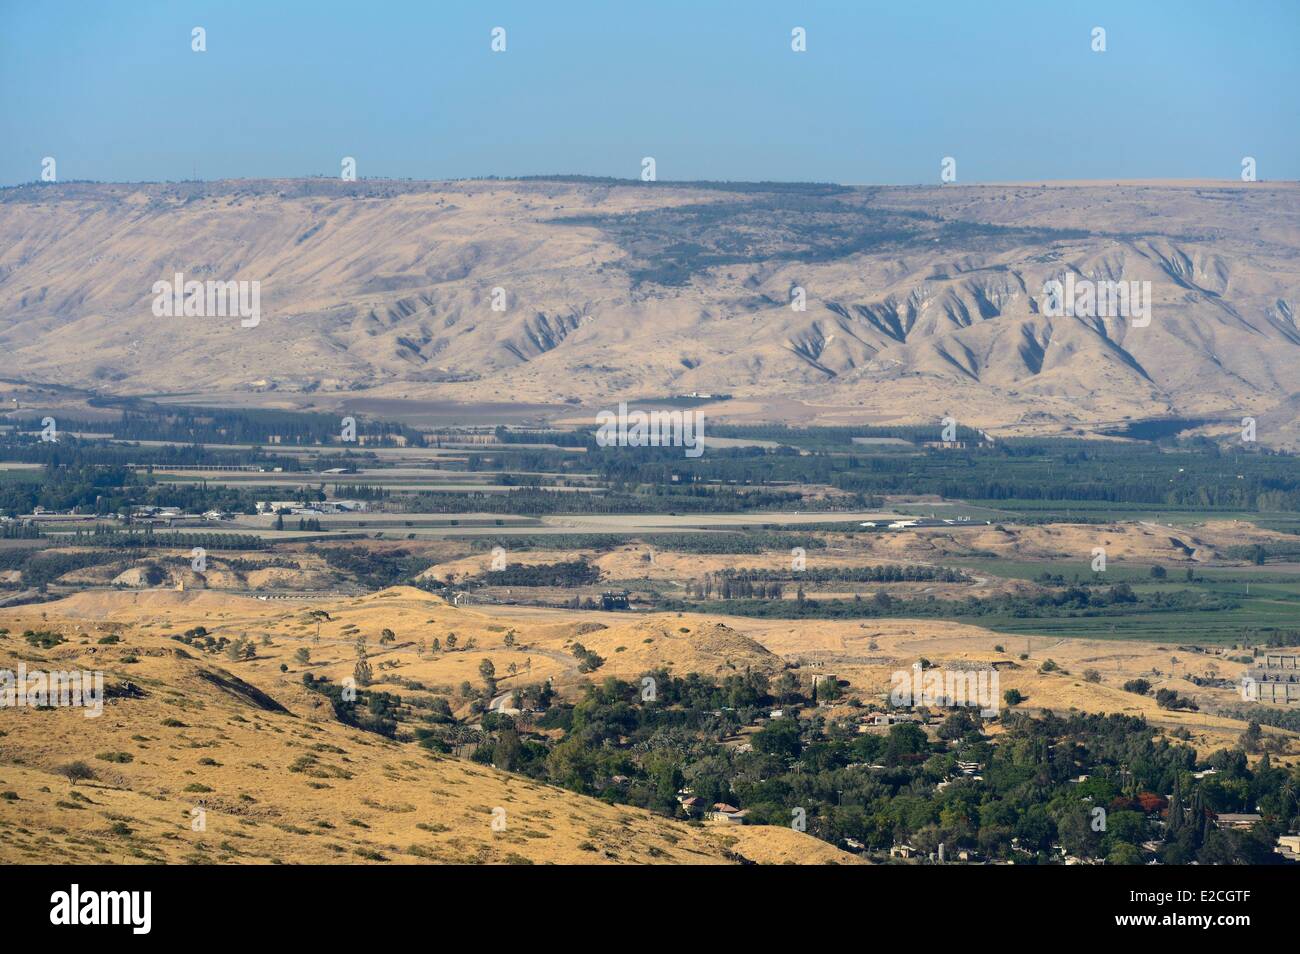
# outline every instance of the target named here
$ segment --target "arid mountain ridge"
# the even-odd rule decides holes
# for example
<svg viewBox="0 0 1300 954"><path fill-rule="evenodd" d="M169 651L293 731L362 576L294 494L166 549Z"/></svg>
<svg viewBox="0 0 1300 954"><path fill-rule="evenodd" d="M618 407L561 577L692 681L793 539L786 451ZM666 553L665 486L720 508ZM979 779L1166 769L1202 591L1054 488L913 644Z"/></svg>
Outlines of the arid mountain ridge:
<svg viewBox="0 0 1300 954"><path fill-rule="evenodd" d="M236 180L204 183L31 185L0 190L0 377L81 387L114 394L224 395L230 401L338 407L360 398L415 401L528 402L595 410L617 402L694 392L733 395L717 412L832 423L915 423L953 414L964 423L1002 429L1089 427L1131 418L1258 419L1260 442L1293 446L1300 435L1300 188L1295 183L1167 182L864 188L797 184L649 183L563 178L441 182L298 180ZM1071 273L1078 279L1151 282L1151 323L1141 328L1124 318L1045 315L1043 282ZM153 284L180 272L187 280L260 281L261 322L242 328L238 317L155 317ZM791 309L795 288L804 289L806 311Z"/></svg>

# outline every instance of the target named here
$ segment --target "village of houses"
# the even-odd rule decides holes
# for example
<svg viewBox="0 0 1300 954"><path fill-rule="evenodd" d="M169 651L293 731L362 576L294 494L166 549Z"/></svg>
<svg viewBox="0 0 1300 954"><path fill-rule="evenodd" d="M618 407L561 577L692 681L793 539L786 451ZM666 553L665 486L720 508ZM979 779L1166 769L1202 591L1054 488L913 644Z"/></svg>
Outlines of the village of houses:
<svg viewBox="0 0 1300 954"><path fill-rule="evenodd" d="M871 704L851 715L859 734L886 731L893 725L913 724L923 728L937 726L952 712L941 705L883 709ZM1300 674L1300 656L1269 654L1252 674L1270 701L1300 701ZM682 817L713 825L740 825L746 822L748 812L725 802L708 803L687 786L678 790L676 798ZM926 853L905 841L893 844L886 855L890 862L915 864L936 863L995 864L1003 862L982 858L977 850L963 848L949 854L941 843L935 851ZM793 709L775 708L723 742L739 753L753 751L746 737L772 720L792 717L809 724L812 715ZM939 793L959 780L983 781L981 762L958 759L949 778L936 783L935 790ZM1219 829L1245 831L1262 821L1262 814L1254 813L1218 813L1212 823ZM1300 833L1289 833L1278 836L1273 850L1285 862L1300 863ZM1102 865L1102 860L1074 856L1058 843L1051 846L1065 865ZM1161 830L1167 824L1161 816L1165 799L1156 800L1147 820ZM841 847L853 853L868 855L867 846L854 838L845 838ZM849 763L847 770L886 771L885 764ZM1162 846L1157 839L1143 843L1142 849L1153 854ZM1193 773L1198 781L1217 774L1214 767ZM1071 780L1075 784L1086 782L1089 778L1085 773ZM819 681L837 679L827 672L816 677ZM627 777L615 776L612 780L616 785L627 783ZM832 708L836 703L822 701L817 708ZM1016 848L1028 858L1034 853ZM1274 687L1279 683L1286 687L1280 690Z"/></svg>

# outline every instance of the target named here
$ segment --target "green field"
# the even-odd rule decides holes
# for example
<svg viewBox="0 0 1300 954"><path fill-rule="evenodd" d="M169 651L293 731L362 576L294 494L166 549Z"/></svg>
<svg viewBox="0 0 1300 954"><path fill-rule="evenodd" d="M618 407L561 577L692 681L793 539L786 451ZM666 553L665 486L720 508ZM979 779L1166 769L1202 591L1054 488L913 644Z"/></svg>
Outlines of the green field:
<svg viewBox="0 0 1300 954"><path fill-rule="evenodd" d="M1196 582L1188 582L1182 569L1170 569L1165 580L1152 579L1149 565L1111 563L1104 574L1092 573L1088 561L1026 562L987 560L953 562L974 572L1006 578L1032 580L1045 572L1061 575L1066 581L1097 585L1127 583L1139 594L1188 589L1237 601L1239 605L1227 610L1138 613L1122 616L1077 616L1048 619L993 615L958 619L1006 633L1066 637L1136 639L1207 643L1232 643L1245 640L1249 629L1300 629L1300 573L1267 567L1195 568Z"/></svg>

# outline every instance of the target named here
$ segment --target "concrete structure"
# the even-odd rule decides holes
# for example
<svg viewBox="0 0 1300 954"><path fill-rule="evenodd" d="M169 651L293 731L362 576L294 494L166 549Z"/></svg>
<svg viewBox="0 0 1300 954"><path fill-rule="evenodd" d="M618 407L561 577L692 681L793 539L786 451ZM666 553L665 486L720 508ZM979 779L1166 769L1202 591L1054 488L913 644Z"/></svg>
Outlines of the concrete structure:
<svg viewBox="0 0 1300 954"><path fill-rule="evenodd" d="M1274 851L1291 861L1300 861L1300 834L1286 834L1278 836Z"/></svg>
<svg viewBox="0 0 1300 954"><path fill-rule="evenodd" d="M1243 695L1250 701L1290 704L1300 703L1300 655L1270 653L1263 656L1263 665L1250 669L1243 679Z"/></svg>

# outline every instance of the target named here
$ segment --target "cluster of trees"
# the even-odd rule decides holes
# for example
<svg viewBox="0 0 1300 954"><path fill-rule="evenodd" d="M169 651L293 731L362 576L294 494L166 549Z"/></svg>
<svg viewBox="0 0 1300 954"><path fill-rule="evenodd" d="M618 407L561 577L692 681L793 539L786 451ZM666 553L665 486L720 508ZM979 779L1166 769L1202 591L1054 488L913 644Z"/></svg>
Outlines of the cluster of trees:
<svg viewBox="0 0 1300 954"><path fill-rule="evenodd" d="M188 548L199 547L212 551L225 550L262 550L267 548L267 541L256 535L201 531L165 531L155 532L152 528L119 530L99 524L92 532L78 532L68 537L70 545L120 548L129 549L158 548Z"/></svg>
<svg viewBox="0 0 1300 954"><path fill-rule="evenodd" d="M380 486L367 484L333 484L332 488L335 496L344 499L376 501L385 499L390 496L390 490Z"/></svg>
<svg viewBox="0 0 1300 954"><path fill-rule="evenodd" d="M994 449L956 456L942 450L914 457L879 457L835 477L835 485L851 491L877 493L933 493L965 500L1136 503L1203 509L1300 510L1300 474L1293 456L1238 452L1229 458L1212 446L1168 451L1149 445L1099 445L1073 441L1012 440L998 443Z"/></svg>
<svg viewBox="0 0 1300 954"><path fill-rule="evenodd" d="M170 638L196 649L211 654L224 654L233 661L246 660L256 658L256 646L253 641L242 635L232 640L225 636L213 636L202 626L197 626L181 634L173 635Z"/></svg>
<svg viewBox="0 0 1300 954"><path fill-rule="evenodd" d="M39 527L34 522L26 521L19 522L6 522L0 525L0 539L40 539L43 535Z"/></svg>
<svg viewBox="0 0 1300 954"><path fill-rule="evenodd" d="M1255 726L1262 724L1285 729L1294 732L1300 732L1300 709L1291 708L1287 709L1258 706L1228 707L1219 713L1227 717L1244 720Z"/></svg>
<svg viewBox="0 0 1300 954"><path fill-rule="evenodd" d="M792 580L797 579L815 583L836 582L970 582L971 578L964 570L940 566L883 564L877 565L807 569L798 572L797 576L789 571L742 569L723 573L757 580L772 579Z"/></svg>
<svg viewBox="0 0 1300 954"><path fill-rule="evenodd" d="M770 441L807 448L835 448L854 447L854 438L894 438L918 444L939 439L941 430L937 424L931 425L874 426L827 426L795 427L777 424L727 425L712 425L709 433L722 438ZM960 424L955 431L955 440L966 442L977 442L983 439L979 431Z"/></svg>
<svg viewBox="0 0 1300 954"><path fill-rule="evenodd" d="M1268 647L1295 647L1300 646L1300 629L1282 629L1270 628L1258 632L1259 642ZM1253 640L1246 640L1246 642L1253 642Z"/></svg>
<svg viewBox="0 0 1300 954"><path fill-rule="evenodd" d="M1293 542L1271 542L1267 544L1257 544L1226 547L1223 552L1228 558L1238 560L1248 560L1257 565L1263 565L1268 562L1288 562L1300 560L1300 538Z"/></svg>
<svg viewBox="0 0 1300 954"><path fill-rule="evenodd" d="M770 531L755 531L733 532L728 531L711 533L672 533L645 535L641 539L645 544L668 551L696 554L759 554L773 550L788 552L796 546L808 550L824 549L827 545L824 539L801 533Z"/></svg>
<svg viewBox="0 0 1300 954"><path fill-rule="evenodd" d="M561 429L525 430L499 426L494 431L494 437L497 442L505 444L551 444L562 447L595 450L598 446L592 433L588 431L560 430Z"/></svg>
<svg viewBox="0 0 1300 954"><path fill-rule="evenodd" d="M309 518L300 517L297 522L297 531L322 532L322 526L317 518ZM284 530L286 525L282 514L278 514L274 526L275 530Z"/></svg>
<svg viewBox="0 0 1300 954"><path fill-rule="evenodd" d="M194 453L165 455L156 453L164 448L135 448L125 445L113 445L62 438L58 441L19 445L0 443L0 460L18 460L32 456L44 465L34 480L0 481L0 512L12 516L31 513L37 506L50 510L102 515L127 513L140 506L178 507L187 512L201 512L212 509L242 513L255 513L256 490L211 485L204 481L196 483L157 483L150 467L141 472L125 465L151 463L196 466L229 461L228 457L189 447ZM160 459L167 456L196 458L172 462ZM254 462L270 464L267 459Z"/></svg>
<svg viewBox="0 0 1300 954"><path fill-rule="evenodd" d="M65 574L89 567L128 558L129 554L125 552L93 551L72 552L56 550L41 550L26 548L0 549L0 570L19 570L21 574L21 586L42 588Z"/></svg>
<svg viewBox="0 0 1300 954"><path fill-rule="evenodd" d="M262 550L267 547L265 541L250 535L232 535L216 533L107 532L73 535L68 543L73 546L94 548L80 550L17 548L0 550L0 570L20 570L22 587L43 588L66 574L90 567L122 561L139 559L139 551L146 548L189 549L198 545L212 552L235 550ZM229 570L244 571L267 567L299 569L300 564L288 558L276 558L261 563L235 558L225 558L221 561ZM161 561L189 569L190 557L169 557ZM160 581L166 575L155 563L145 568Z"/></svg>
<svg viewBox="0 0 1300 954"><path fill-rule="evenodd" d="M1096 581L1097 577L1096 573L1083 574L1076 572L1069 578L1062 574L1045 571L1034 577L1034 582L1047 586L1085 586ZM1163 580L1168 578L1168 571L1162 565L1152 565L1148 571L1151 578L1157 580ZM1186 583L1203 582L1204 578L1197 578L1193 567L1187 567L1183 575Z"/></svg>
<svg viewBox="0 0 1300 954"><path fill-rule="evenodd" d="M44 630L35 631L26 629L21 636L34 648L50 649L66 641L62 635L54 631Z"/></svg>
<svg viewBox="0 0 1300 954"><path fill-rule="evenodd" d="M579 660L579 672L586 673L593 672L604 664L604 659L595 652L587 648L579 642L575 642L571 648L572 655Z"/></svg>
<svg viewBox="0 0 1300 954"><path fill-rule="evenodd" d="M1277 453L1227 452L1207 441L1169 448L1137 443L1105 445L1079 440L1029 438L1000 441L993 447L957 451L883 445L852 445L856 436L897 436L914 441L938 440L938 422L932 427L888 429L838 428L714 428L714 432L787 442L794 446L716 448L696 460L683 458L678 448L600 448L584 455L537 451L490 455L471 463L471 469L517 468L564 474L597 466L602 480L644 497L646 487L661 488L676 509L689 510L679 491L716 480L723 490L797 483L829 484L854 495L836 502L806 499L796 504L802 509L845 509L876 505L884 495L929 493L957 499L1036 503L1047 502L1161 506L1188 509L1300 510L1300 474L1293 455ZM979 437L963 428L956 439L974 441ZM710 507L719 510L722 498L713 498Z"/></svg>
<svg viewBox="0 0 1300 954"><path fill-rule="evenodd" d="M760 434L798 446L716 448L700 458L683 458L679 448L596 448L588 432L529 434L507 431L497 436L509 446L540 437L567 447L589 447L589 454L524 447L467 455L467 471L496 470L503 482L523 485L507 494L446 494L426 492L401 496L401 506L411 512L454 513L475 511L512 514L714 512L846 510L877 506L883 495L929 493L955 499L999 501L1003 506L1049 502L1163 506L1187 509L1300 510L1300 474L1293 456L1279 453L1228 453L1207 442L1164 449L1145 444L1110 445L1057 439L1016 439L962 452L852 443L852 437L880 434L916 441L937 439L937 428L735 428L737 434ZM274 435L293 445L337 441L339 422L334 416L268 411L145 408L129 411L115 435L179 442L154 448L64 437L56 444L25 436L0 440L0 458L44 463L43 480L0 483L0 512L27 513L35 507L108 514L141 504L252 512L254 491L200 484L155 484L150 473L133 471L124 465L181 465L252 464L301 471L304 461L270 456L260 450L210 450L195 441L259 443ZM537 472L578 475L594 468L607 486L604 493L576 493L544 488ZM798 483L829 484L848 494L837 498L804 495L788 487ZM401 425L365 422L361 433L418 439ZM1294 558L1294 548L1270 544L1245 555L1258 560ZM380 499L393 496L378 487L339 485L355 498ZM339 453L339 466L353 467L368 454ZM93 427L92 422L63 421L62 428ZM958 440L975 440L976 434L959 428Z"/></svg>
<svg viewBox="0 0 1300 954"><path fill-rule="evenodd" d="M695 554L761 554L774 549L787 552L795 546L807 550L826 549L826 540L802 532L756 531L722 531L707 533L659 533L639 535L635 541L659 550ZM480 552L499 546L511 551L577 549L605 552L627 545L631 541L626 535L594 533L504 536L495 538L482 536L454 538Z"/></svg>
<svg viewBox="0 0 1300 954"><path fill-rule="evenodd" d="M1156 700L1158 706L1165 709L1191 711L1198 711L1199 707L1193 700L1181 696L1174 690L1165 688L1157 689Z"/></svg>
<svg viewBox="0 0 1300 954"><path fill-rule="evenodd" d="M385 692L371 691L361 687L346 692L344 687L334 683L327 677L317 677L308 671L302 675L303 684L308 689L326 696L330 702L336 717L345 724L394 739L397 734L399 716L403 705L401 696Z"/></svg>
<svg viewBox="0 0 1300 954"><path fill-rule="evenodd" d="M784 599L784 587L782 582L774 580L767 582L746 577L734 578L730 575L720 575L709 574L701 581L687 581L687 596L697 599L711 599L715 597L725 600L738 599Z"/></svg>
<svg viewBox="0 0 1300 954"><path fill-rule="evenodd" d="M675 488L668 485L650 485L629 489L616 486L603 493L586 493L536 487L523 487L504 493L452 493L425 490L402 498L402 509L408 513L455 513L476 512L521 515L544 515L562 513L614 514L706 513L796 509L830 509L824 501L806 499L797 493L755 489L747 491L697 486ZM502 484L511 482L503 477Z"/></svg>
<svg viewBox="0 0 1300 954"><path fill-rule="evenodd" d="M134 401L123 408L120 418L114 421L66 419L59 420L59 430L85 433L110 432L117 441L166 441L181 444L266 444L274 437L281 444L309 445L339 443L341 429L340 417L331 414L263 409L222 409L152 405L142 401ZM416 443L421 435L405 425L367 420L357 420L357 434L381 440L401 435ZM40 417L22 419L22 427L39 431Z"/></svg>
<svg viewBox="0 0 1300 954"><path fill-rule="evenodd" d="M356 579L359 583L372 589L379 589L412 581L413 577L428 568L428 561L407 550L379 550L356 546L328 546L320 547L308 545L308 552L318 555L324 559L328 565Z"/></svg>
<svg viewBox="0 0 1300 954"><path fill-rule="evenodd" d="M38 506L50 510L76 510L89 513L110 513L130 506L133 501L144 498L147 491L144 481L137 473L123 466L98 466L87 464L64 466L52 463L43 468L40 481L13 480L0 482L0 511L10 516L32 513Z"/></svg>
<svg viewBox="0 0 1300 954"><path fill-rule="evenodd" d="M570 587L592 585L599 581L601 570L584 559L547 564L528 565L517 563L502 570L490 570L475 579L475 582L495 586L545 587Z"/></svg>
<svg viewBox="0 0 1300 954"><path fill-rule="evenodd" d="M9 435L0 437L0 460L17 461L67 468L87 466L117 466L128 464L145 467L147 474L154 467L253 466L269 468L277 467L286 472L300 470L303 465L298 458L271 455L258 448L215 448L197 444L165 444L152 446L124 443L110 443L98 438L78 438L67 432L64 421L60 421L57 441L43 441L32 435Z"/></svg>

